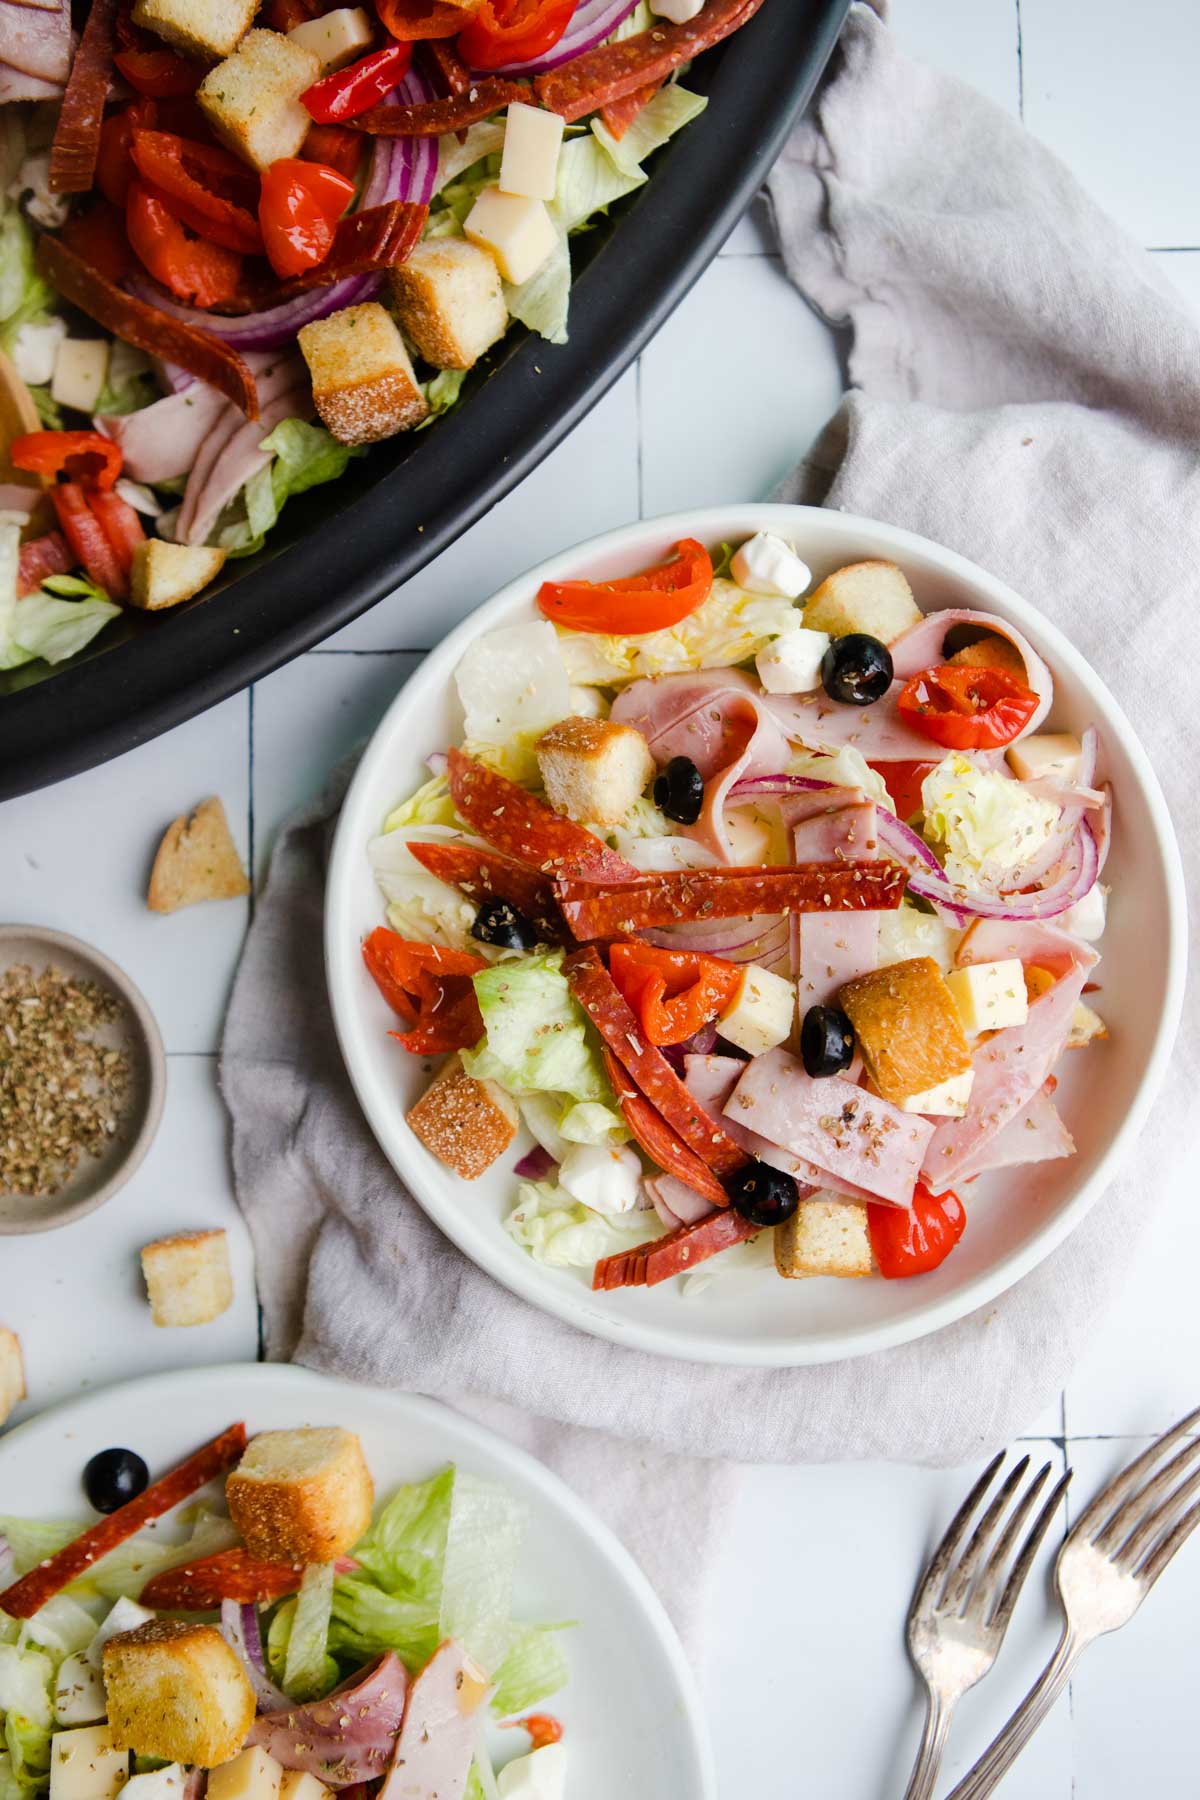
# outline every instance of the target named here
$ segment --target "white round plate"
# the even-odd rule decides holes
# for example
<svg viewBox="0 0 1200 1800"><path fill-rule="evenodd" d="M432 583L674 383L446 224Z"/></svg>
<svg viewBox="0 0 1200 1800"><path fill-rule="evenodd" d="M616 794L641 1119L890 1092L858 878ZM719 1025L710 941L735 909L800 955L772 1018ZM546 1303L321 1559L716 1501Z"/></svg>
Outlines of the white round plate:
<svg viewBox="0 0 1200 1800"><path fill-rule="evenodd" d="M553 559L510 585L453 631L411 677L383 719L360 764L341 813L326 891L326 966L339 1042L360 1101L384 1153L430 1215L467 1255L522 1297L587 1331L633 1347L700 1361L761 1365L820 1363L885 1349L938 1329L985 1304L1036 1266L1069 1234L1106 1187L1145 1121L1170 1055L1182 1001L1186 954L1183 879L1177 846L1158 782L1120 707L1064 636L1010 588L964 558L912 533L840 512L778 505L740 505L678 514L618 530ZM389 811L427 777L424 758L462 736L453 672L467 645L486 630L533 617L535 593L544 579L619 577L664 558L685 535L714 546L767 528L795 542L817 580L848 561L883 556L903 567L923 612L963 605L995 613L1018 625L1040 651L1055 675L1054 726L1076 732L1093 722L1101 733L1100 772L1114 787L1114 836L1105 882L1113 887L1096 1003L1111 1027L1109 1042L1063 1059L1059 1105L1078 1147L1073 1158L983 1178L968 1189L966 1236L940 1270L909 1281L778 1280L768 1271L731 1277L699 1295L683 1297L679 1283L593 1295L580 1275L548 1269L514 1246L501 1225L516 1196L512 1169L521 1145L475 1182L464 1183L433 1158L409 1131L403 1115L429 1080L424 1063L399 1051L386 1034L393 1018L362 966L360 941L384 916L365 848Z"/></svg>
<svg viewBox="0 0 1200 1800"><path fill-rule="evenodd" d="M672 1794L716 1800L717 1785L697 1687L667 1614L629 1555L582 1501L532 1457L432 1400L360 1387L289 1365L247 1364L176 1372L123 1384L52 1409L0 1438L0 1490L5 1510L24 1516L88 1517L80 1480L87 1459L104 1447L127 1446L144 1457L156 1478L237 1419L250 1431L336 1423L360 1434L380 1502L404 1482L425 1479L450 1462L501 1483L531 1509L514 1594L514 1616L532 1621L576 1621L562 1636L571 1676L566 1687L544 1706L563 1722L572 1800L661 1800ZM521 1732L497 1732L497 1752L507 1757L529 1747Z"/></svg>

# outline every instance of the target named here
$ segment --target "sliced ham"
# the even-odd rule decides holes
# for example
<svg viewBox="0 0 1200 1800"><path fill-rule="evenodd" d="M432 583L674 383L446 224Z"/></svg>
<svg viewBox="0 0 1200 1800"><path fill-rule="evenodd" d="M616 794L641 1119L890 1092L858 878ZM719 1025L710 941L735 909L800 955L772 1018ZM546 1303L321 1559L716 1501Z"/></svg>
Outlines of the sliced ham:
<svg viewBox="0 0 1200 1800"><path fill-rule="evenodd" d="M30 75L0 62L0 105L19 102L38 102L59 99L64 91L62 83L45 80L39 77Z"/></svg>
<svg viewBox="0 0 1200 1800"><path fill-rule="evenodd" d="M838 1178L803 1156L796 1155L741 1125L726 1114L724 1120L727 1130L756 1159L792 1176L800 1184L803 1198L823 1187L839 1198L864 1202L875 1200L877 1196L865 1189ZM714 1113L722 1113L746 1066L741 1059L717 1055L710 1056L692 1055L685 1058L686 1084L705 1108Z"/></svg>
<svg viewBox="0 0 1200 1800"><path fill-rule="evenodd" d="M869 762L930 761L930 740L907 725L900 716L895 705L904 684L896 680L879 701L865 708L835 703L823 691L797 696L765 695L763 704L787 739L813 750L834 754L847 747L857 749Z"/></svg>
<svg viewBox="0 0 1200 1800"><path fill-rule="evenodd" d="M71 64L71 24L69 7L64 5L53 11L19 4L16 0L0 0L0 62L23 75L60 86L66 84Z"/></svg>
<svg viewBox="0 0 1200 1800"><path fill-rule="evenodd" d="M682 1225L697 1223L718 1209L711 1202L669 1173L646 1179L644 1186L665 1229L671 1231Z"/></svg>
<svg viewBox="0 0 1200 1800"><path fill-rule="evenodd" d="M880 916L873 911L849 915L801 914L794 919L800 1016L812 1005L834 1005L843 983L877 968ZM783 803L792 826L796 862L833 862L844 859L870 861L878 854L876 807L861 791L839 788L827 793L805 793Z"/></svg>
<svg viewBox="0 0 1200 1800"><path fill-rule="evenodd" d="M122 447L124 472L136 480L152 484L188 474L217 420L231 405L217 389L197 380L184 391L168 395L146 407L124 416L100 415L95 420L96 427Z"/></svg>
<svg viewBox="0 0 1200 1800"><path fill-rule="evenodd" d="M458 1643L444 1642L410 1686L402 1725L389 1770L380 1793L380 1800L461 1800L468 1780L478 1734L478 1713L487 1691L487 1679Z"/></svg>
<svg viewBox="0 0 1200 1800"><path fill-rule="evenodd" d="M381 1777L390 1764L404 1715L409 1681L404 1667L394 1652L387 1652L363 1674L318 1702L260 1716L252 1726L246 1743L263 1747L286 1768L305 1771L336 1790Z"/></svg>
<svg viewBox="0 0 1200 1800"><path fill-rule="evenodd" d="M975 1176L1005 1168L1032 1164L1069 1157L1075 1153L1074 1141L1050 1097L1049 1084L1044 1084L1024 1108L1013 1117L980 1151L977 1159L964 1165L957 1178L960 1183Z"/></svg>
<svg viewBox="0 0 1200 1800"><path fill-rule="evenodd" d="M1049 668L1022 633L997 616L968 609L951 608L929 614L912 626L890 645L895 677L902 682L945 660L944 646L947 635L955 627L970 626L1002 637L1016 650L1024 665L1026 686L1038 696L1039 706L1019 735L1033 734L1049 712L1053 699L1053 678Z"/></svg>
<svg viewBox="0 0 1200 1800"><path fill-rule="evenodd" d="M225 506L231 502L250 479L271 461L273 453L260 449L263 439L287 417L311 417L313 406L310 384L305 381L263 405L257 422L245 421L239 413L239 427L226 442L191 505L192 485L190 480L185 495L177 541L187 544L204 544Z"/></svg>
<svg viewBox="0 0 1200 1800"><path fill-rule="evenodd" d="M17 513L27 517L33 513L44 497L45 491L40 485L26 485L15 482L0 482L0 512L8 512Z"/></svg>
<svg viewBox="0 0 1200 1800"><path fill-rule="evenodd" d="M976 919L965 932L954 955L957 966L1016 959L1026 966L1037 966L1056 974L1066 973L1076 966L1089 971L1099 960L1099 954L1088 945L1048 922Z"/></svg>

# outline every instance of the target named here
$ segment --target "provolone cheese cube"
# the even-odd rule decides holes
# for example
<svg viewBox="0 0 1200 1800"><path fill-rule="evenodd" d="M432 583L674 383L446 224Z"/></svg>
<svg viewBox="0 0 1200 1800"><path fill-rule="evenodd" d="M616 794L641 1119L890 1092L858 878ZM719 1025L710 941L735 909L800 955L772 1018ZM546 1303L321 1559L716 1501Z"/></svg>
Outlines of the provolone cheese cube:
<svg viewBox="0 0 1200 1800"><path fill-rule="evenodd" d="M287 33L288 39L317 56L323 75L337 70L364 54L373 42L373 29L369 16L362 7L341 7L295 27Z"/></svg>
<svg viewBox="0 0 1200 1800"><path fill-rule="evenodd" d="M102 1673L80 1652L64 1658L56 1678L54 1705L55 1721L62 1726L79 1726L103 1720L106 1716L107 1706Z"/></svg>
<svg viewBox="0 0 1200 1800"><path fill-rule="evenodd" d="M279 1793L279 1800L331 1800L332 1791L313 1774L300 1770L284 1768L282 1772Z"/></svg>
<svg viewBox="0 0 1200 1800"><path fill-rule="evenodd" d="M961 1117L965 1115L974 1079L974 1069L969 1069L961 1075L949 1078L936 1087L909 1097L901 1102L901 1110L913 1114Z"/></svg>
<svg viewBox="0 0 1200 1800"><path fill-rule="evenodd" d="M1047 733L1033 736L1013 744L1007 750L1006 757L1010 767L1019 780L1049 779L1065 783L1072 783L1078 775L1082 754L1082 745L1078 738L1068 733Z"/></svg>
<svg viewBox="0 0 1200 1800"><path fill-rule="evenodd" d="M553 200L556 190L559 158L564 130L564 119L555 113L517 101L510 104L507 110L503 151L499 179L500 190L506 194L542 200Z"/></svg>
<svg viewBox="0 0 1200 1800"><path fill-rule="evenodd" d="M469 240L490 251L496 260L503 278L511 284L520 285L538 271L554 251L558 240L557 231L542 200L504 193L497 187L489 186L482 190L462 227Z"/></svg>
<svg viewBox="0 0 1200 1800"><path fill-rule="evenodd" d="M790 543L772 533L761 531L745 542L732 557L731 578L744 590L759 594L795 600L803 594L811 582L811 572Z"/></svg>
<svg viewBox="0 0 1200 1800"><path fill-rule="evenodd" d="M187 1779L186 1771L180 1763L172 1762L159 1769L136 1775L126 1784L122 1800L181 1800Z"/></svg>
<svg viewBox="0 0 1200 1800"><path fill-rule="evenodd" d="M16 372L27 385L46 385L53 377L58 349L68 333L65 321L56 316L51 316L43 323L26 322L18 330L11 346L11 359Z"/></svg>
<svg viewBox="0 0 1200 1800"><path fill-rule="evenodd" d="M66 339L59 344L55 359L53 379L51 385L51 397L57 404L88 412L94 412L104 385L108 366L109 346L106 340Z"/></svg>
<svg viewBox="0 0 1200 1800"><path fill-rule="evenodd" d="M502 1800L563 1800L566 1780L566 1750L560 1742L541 1746L529 1754L518 1758L499 1772L497 1790Z"/></svg>
<svg viewBox="0 0 1200 1800"><path fill-rule="evenodd" d="M756 655L756 668L763 687L768 693L798 693L815 691L821 684L821 663L832 641L827 633L803 626L776 639Z"/></svg>
<svg viewBox="0 0 1200 1800"><path fill-rule="evenodd" d="M796 988L792 981L751 963L744 969L741 981L730 1006L718 1021L717 1028L720 1035L752 1056L757 1056L781 1044L791 1035L796 1010Z"/></svg>
<svg viewBox="0 0 1200 1800"><path fill-rule="evenodd" d="M1023 966L1019 959L1013 958L995 962L975 964L951 972L946 979L966 1032L973 1034L1024 1024L1028 1016L1028 1003Z"/></svg>
<svg viewBox="0 0 1200 1800"><path fill-rule="evenodd" d="M278 1800L283 1770L281 1764L260 1746L252 1746L244 1749L232 1759L209 1772L207 1793L211 1800Z"/></svg>
<svg viewBox="0 0 1200 1800"><path fill-rule="evenodd" d="M1064 930L1089 942L1096 941L1102 936L1106 922L1107 891L1097 881L1084 897L1055 921Z"/></svg>
<svg viewBox="0 0 1200 1800"><path fill-rule="evenodd" d="M50 1800L114 1800L129 1779L129 1752L114 1748L107 1723L57 1733L51 1740L50 1785Z"/></svg>
<svg viewBox="0 0 1200 1800"><path fill-rule="evenodd" d="M651 11L658 16L676 23L687 23L699 15L705 0L651 0Z"/></svg>

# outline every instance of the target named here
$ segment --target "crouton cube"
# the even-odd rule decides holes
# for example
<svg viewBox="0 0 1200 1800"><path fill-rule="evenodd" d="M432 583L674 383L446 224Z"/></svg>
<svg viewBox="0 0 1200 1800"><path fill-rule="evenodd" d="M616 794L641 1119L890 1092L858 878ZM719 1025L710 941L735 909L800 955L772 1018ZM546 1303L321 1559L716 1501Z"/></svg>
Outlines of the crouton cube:
<svg viewBox="0 0 1200 1800"><path fill-rule="evenodd" d="M536 742L536 756L549 803L557 812L579 822L613 825L621 823L655 774L655 765L643 735L633 728L606 720L572 717L551 726Z"/></svg>
<svg viewBox="0 0 1200 1800"><path fill-rule="evenodd" d="M982 638L965 646L951 655L947 660L950 664L997 669L1024 684L1026 680L1025 664L1019 653L1010 641L995 633L989 633Z"/></svg>
<svg viewBox="0 0 1200 1800"><path fill-rule="evenodd" d="M281 33L258 28L248 31L235 51L208 73L195 95L216 136L235 154L260 171L278 159L297 157L312 121L299 96L320 77L320 63L315 53Z"/></svg>
<svg viewBox="0 0 1200 1800"><path fill-rule="evenodd" d="M115 1800L129 1778L129 1760L127 1750L118 1747L108 1725L96 1724L55 1734L50 1745L50 1800Z"/></svg>
<svg viewBox="0 0 1200 1800"><path fill-rule="evenodd" d="M252 1556L295 1564L328 1561L351 1549L369 1527L375 1490L357 1434L334 1426L264 1432L252 1440L225 1486L229 1512Z"/></svg>
<svg viewBox="0 0 1200 1800"><path fill-rule="evenodd" d="M525 282L547 262L559 242L559 231L542 200L504 193L495 185L482 190L462 226L466 237L493 255L505 280L516 286Z"/></svg>
<svg viewBox="0 0 1200 1800"><path fill-rule="evenodd" d="M870 972L841 986L838 1001L852 1022L868 1074L881 1096L898 1106L913 1095L921 1095L971 1070L971 1056L955 1001L936 962L930 957L918 957Z"/></svg>
<svg viewBox="0 0 1200 1800"><path fill-rule="evenodd" d="M491 254L464 238L434 237L419 243L406 260L389 271L390 293L403 330L421 357L438 369L468 369L505 333L509 321L499 271Z"/></svg>
<svg viewBox="0 0 1200 1800"><path fill-rule="evenodd" d="M146 901L150 909L164 914L203 900L239 897L250 893L250 885L241 866L220 799L213 796L199 805L190 817L181 814L167 829L155 857Z"/></svg>
<svg viewBox="0 0 1200 1800"><path fill-rule="evenodd" d="M137 1753L210 1769L228 1761L240 1751L255 1716L255 1696L238 1656L213 1625L157 1620L110 1639L104 1646L103 1669L113 1745Z"/></svg>
<svg viewBox="0 0 1200 1800"><path fill-rule="evenodd" d="M210 60L230 56L250 28L258 7L258 0L136 0L132 16L135 23L148 29L183 53Z"/></svg>
<svg viewBox="0 0 1200 1800"><path fill-rule="evenodd" d="M907 580L896 564L881 560L871 560L845 566L829 575L811 595L804 608L803 625L809 629L823 631L835 638L854 633L865 633L889 644L922 617Z"/></svg>
<svg viewBox="0 0 1200 1800"><path fill-rule="evenodd" d="M867 1206L858 1203L816 1196L803 1200L791 1218L775 1229L774 1250L777 1271L783 1277L793 1279L820 1276L859 1278L873 1274L874 1266L867 1224Z"/></svg>
<svg viewBox="0 0 1200 1800"><path fill-rule="evenodd" d="M494 1083L468 1076L457 1056L444 1065L430 1086L406 1115L408 1126L431 1153L466 1181L478 1178L511 1145L518 1127L518 1112L509 1095Z"/></svg>
<svg viewBox="0 0 1200 1800"><path fill-rule="evenodd" d="M194 597L218 574L228 554L222 549L206 546L187 546L152 537L137 546L132 562L130 604L144 610L157 610L173 606Z"/></svg>
<svg viewBox="0 0 1200 1800"><path fill-rule="evenodd" d="M1079 1001L1074 1009L1065 1048L1070 1049L1086 1047L1093 1042L1107 1039L1109 1035L1108 1028L1100 1015L1083 1001Z"/></svg>
<svg viewBox="0 0 1200 1800"><path fill-rule="evenodd" d="M233 1302L233 1285L226 1231L213 1230L178 1234L147 1244L140 1253L154 1324L161 1327L185 1327L206 1324L225 1312Z"/></svg>
<svg viewBox="0 0 1200 1800"><path fill-rule="evenodd" d="M206 1800L279 1800L283 1766L261 1746L250 1746L245 1748L230 1761L223 1764L210 1774L206 1790Z"/></svg>
<svg viewBox="0 0 1200 1800"><path fill-rule="evenodd" d="M6 1421L18 1403L27 1397L23 1360L20 1341L16 1334L6 1327L0 1327L0 1426Z"/></svg>
<svg viewBox="0 0 1200 1800"><path fill-rule="evenodd" d="M308 365L316 408L324 424L340 442L355 445L376 442L420 423L428 414L428 405L416 379L409 355L391 314L378 302L368 302L336 312L301 328L297 341Z"/></svg>

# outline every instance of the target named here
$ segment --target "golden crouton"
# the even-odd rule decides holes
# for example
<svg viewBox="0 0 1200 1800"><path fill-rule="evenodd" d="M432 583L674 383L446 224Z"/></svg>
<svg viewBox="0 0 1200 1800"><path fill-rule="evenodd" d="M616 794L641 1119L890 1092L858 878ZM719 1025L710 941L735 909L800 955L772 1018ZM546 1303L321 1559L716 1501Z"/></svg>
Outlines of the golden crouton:
<svg viewBox="0 0 1200 1800"><path fill-rule="evenodd" d="M205 1324L224 1313L233 1302L233 1285L227 1237L223 1229L176 1234L145 1245L140 1254L154 1325L162 1327L185 1327Z"/></svg>
<svg viewBox="0 0 1200 1800"><path fill-rule="evenodd" d="M165 914L198 901L239 897L251 892L231 836L221 799L213 797L200 804L189 818L183 814L169 826L157 851L151 874L147 900L149 909Z"/></svg>
<svg viewBox="0 0 1200 1800"><path fill-rule="evenodd" d="M802 622L806 628L823 631L835 638L862 632L889 644L922 618L905 575L895 564L881 560L869 560L845 566L829 575L806 601Z"/></svg>
<svg viewBox="0 0 1200 1800"><path fill-rule="evenodd" d="M1025 684L1027 679L1024 661L1011 642L998 634L991 633L953 653L947 660L952 664L996 669Z"/></svg>
<svg viewBox="0 0 1200 1800"><path fill-rule="evenodd" d="M478 1178L511 1145L518 1129L518 1112L509 1095L495 1083L469 1076L456 1055L445 1063L430 1086L406 1115L408 1126L431 1153L466 1181Z"/></svg>
<svg viewBox="0 0 1200 1800"><path fill-rule="evenodd" d="M572 820L614 826L623 821L655 773L655 765L643 735L634 728L607 720L572 717L550 727L536 743L536 755L549 805Z"/></svg>
<svg viewBox="0 0 1200 1800"><path fill-rule="evenodd" d="M1093 1042L1105 1040L1109 1037L1109 1031L1102 1017L1092 1008L1080 1000L1073 1011L1069 1033L1065 1045L1066 1050L1086 1047Z"/></svg>
<svg viewBox="0 0 1200 1800"><path fill-rule="evenodd" d="M130 604L144 610L160 610L183 602L195 596L219 574L228 553L216 547L175 544L159 538L148 538L135 549L131 571Z"/></svg>
<svg viewBox="0 0 1200 1800"><path fill-rule="evenodd" d="M311 376L315 406L324 424L340 442L353 445L375 442L421 423L429 410L399 330L387 309L375 301L346 308L302 327L297 336Z"/></svg>
<svg viewBox="0 0 1200 1800"><path fill-rule="evenodd" d="M439 369L468 369L505 334L509 320L500 275L494 258L485 250L461 237L434 237L417 244L407 259L389 271L391 298L406 336L424 360Z"/></svg>
<svg viewBox="0 0 1200 1800"><path fill-rule="evenodd" d="M213 1625L156 1620L107 1640L103 1649L103 1671L113 1745L139 1754L210 1768L230 1760L241 1748L255 1716L255 1696L238 1656Z"/></svg>
<svg viewBox="0 0 1200 1800"><path fill-rule="evenodd" d="M18 1403L27 1397L23 1360L20 1341L16 1334L6 1327L0 1327L0 1426L6 1421Z"/></svg>
<svg viewBox="0 0 1200 1800"><path fill-rule="evenodd" d="M911 1096L923 1094L972 1069L971 1056L958 1010L937 963L930 957L919 957L887 966L851 980L840 988L839 1003L852 1022L868 1075L882 1097L899 1106Z"/></svg>
<svg viewBox="0 0 1200 1800"><path fill-rule="evenodd" d="M774 1250L777 1273L791 1279L819 1276L858 1278L872 1274L874 1266L868 1231L866 1206L857 1202L813 1197L802 1201L796 1211L785 1223L775 1228Z"/></svg>
<svg viewBox="0 0 1200 1800"><path fill-rule="evenodd" d="M211 70L197 89L196 99L218 138L235 154L257 169L266 170L276 159L297 157L313 120L298 97L320 77L320 63L316 54L278 32L257 28L249 31L233 53Z"/></svg>
<svg viewBox="0 0 1200 1800"><path fill-rule="evenodd" d="M352 1432L334 1427L270 1431L253 1438L225 1487L230 1515L252 1555L269 1560L296 1563L327 1562L351 1549L369 1527L375 1491L358 1436Z"/></svg>
<svg viewBox="0 0 1200 1800"><path fill-rule="evenodd" d="M136 0L132 15L134 23L148 29L180 51L207 60L231 55L251 25L258 6L258 0Z"/></svg>

